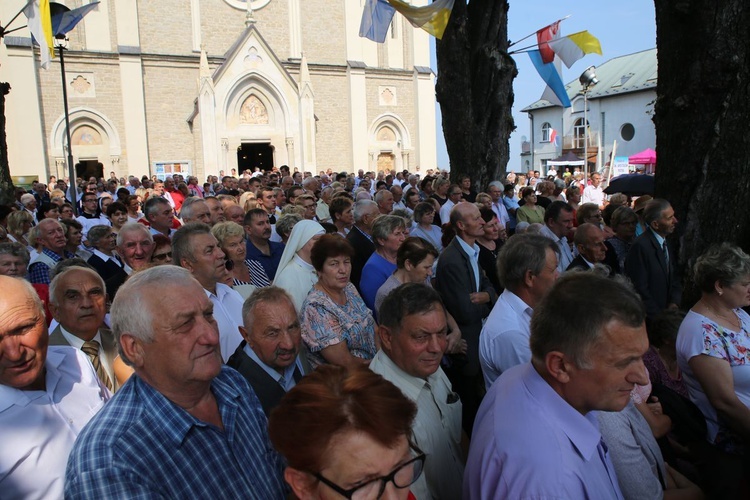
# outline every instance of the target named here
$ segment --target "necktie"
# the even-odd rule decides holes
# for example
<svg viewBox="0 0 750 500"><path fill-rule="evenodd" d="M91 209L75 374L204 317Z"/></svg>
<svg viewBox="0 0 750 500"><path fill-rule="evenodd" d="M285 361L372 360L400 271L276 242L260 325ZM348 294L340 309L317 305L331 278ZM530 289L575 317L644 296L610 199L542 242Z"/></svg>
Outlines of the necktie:
<svg viewBox="0 0 750 500"><path fill-rule="evenodd" d="M295 368L293 374L293 378L295 382L296 383L297 383L301 380L302 376L302 374L298 366L295 361Z"/></svg>
<svg viewBox="0 0 750 500"><path fill-rule="evenodd" d="M663 242L663 246L662 246L666 264L669 266L669 255L668 248L666 240Z"/></svg>
<svg viewBox="0 0 750 500"><path fill-rule="evenodd" d="M277 224L276 223L276 219L275 215L271 214L270 214L268 219L270 224L273 225Z"/></svg>
<svg viewBox="0 0 750 500"><path fill-rule="evenodd" d="M101 363L99 356L99 350L100 346L99 342L93 340L85 342L81 349L89 357L100 381L111 391L113 391L113 386L109 377Z"/></svg>

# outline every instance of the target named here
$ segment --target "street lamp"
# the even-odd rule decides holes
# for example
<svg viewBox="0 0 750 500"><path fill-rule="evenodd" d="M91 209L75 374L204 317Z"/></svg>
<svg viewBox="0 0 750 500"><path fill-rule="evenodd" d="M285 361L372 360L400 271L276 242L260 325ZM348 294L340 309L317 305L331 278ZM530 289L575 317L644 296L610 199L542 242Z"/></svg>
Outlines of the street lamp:
<svg viewBox="0 0 750 500"><path fill-rule="evenodd" d="M588 153L587 149L588 141L587 98L589 90L599 82L595 73L595 66L591 66L583 72L579 78L579 81L582 86L582 91L584 99L584 175L587 180L588 177Z"/></svg>

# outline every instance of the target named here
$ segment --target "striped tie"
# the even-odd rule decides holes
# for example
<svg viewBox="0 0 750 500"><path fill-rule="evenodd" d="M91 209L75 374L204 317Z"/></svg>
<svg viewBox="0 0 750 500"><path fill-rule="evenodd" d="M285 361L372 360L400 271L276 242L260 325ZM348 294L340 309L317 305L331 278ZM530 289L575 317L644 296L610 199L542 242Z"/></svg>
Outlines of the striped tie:
<svg viewBox="0 0 750 500"><path fill-rule="evenodd" d="M98 341L92 340L84 343L81 349L90 359L100 381L111 391L113 391L113 386L111 380L100 361L99 352L100 345Z"/></svg>

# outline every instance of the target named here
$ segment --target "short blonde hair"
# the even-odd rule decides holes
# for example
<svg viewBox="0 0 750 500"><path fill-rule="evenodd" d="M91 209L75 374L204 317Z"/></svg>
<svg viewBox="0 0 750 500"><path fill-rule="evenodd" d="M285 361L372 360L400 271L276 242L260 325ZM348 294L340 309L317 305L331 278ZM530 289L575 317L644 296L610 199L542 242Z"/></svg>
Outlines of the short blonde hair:
<svg viewBox="0 0 750 500"><path fill-rule="evenodd" d="M228 221L224 222L221 222L215 225L211 229L211 233L217 240L220 247L223 247L225 240L230 237L235 237L239 236L245 238L245 233L243 227L232 221Z"/></svg>

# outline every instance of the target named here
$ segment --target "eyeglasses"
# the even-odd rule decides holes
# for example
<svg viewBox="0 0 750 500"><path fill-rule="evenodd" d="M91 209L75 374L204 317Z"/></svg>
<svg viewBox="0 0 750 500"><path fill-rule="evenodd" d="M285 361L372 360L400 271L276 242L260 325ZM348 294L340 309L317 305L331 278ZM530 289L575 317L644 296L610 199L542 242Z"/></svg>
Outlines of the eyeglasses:
<svg viewBox="0 0 750 500"><path fill-rule="evenodd" d="M158 254L153 254L152 259L154 260L158 260L160 261L170 259L172 258L172 252L166 252L168 253Z"/></svg>
<svg viewBox="0 0 750 500"><path fill-rule="evenodd" d="M376 498L381 498L388 483L393 482L394 486L399 489L407 488L413 484L418 480L422 473L426 456L418 447L411 445L412 450L417 453L417 456L406 462L400 465L392 471L388 475L376 478L348 490L342 488L324 477L319 473L313 474L317 479L344 497L351 500L362 500Z"/></svg>

